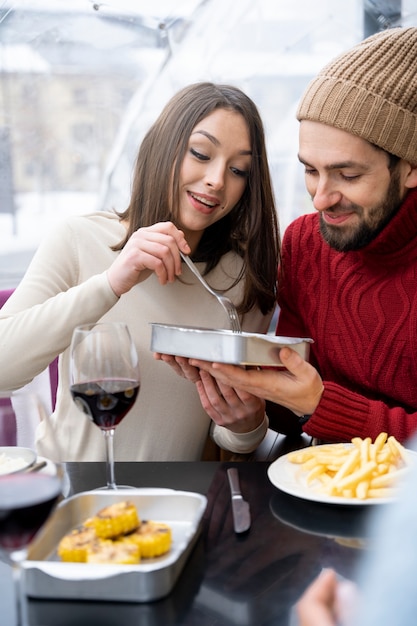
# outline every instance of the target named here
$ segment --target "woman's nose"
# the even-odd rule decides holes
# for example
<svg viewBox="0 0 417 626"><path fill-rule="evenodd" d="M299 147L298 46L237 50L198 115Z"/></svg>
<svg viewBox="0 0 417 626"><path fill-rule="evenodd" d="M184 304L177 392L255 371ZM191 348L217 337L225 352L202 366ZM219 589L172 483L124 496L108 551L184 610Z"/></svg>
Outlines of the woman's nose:
<svg viewBox="0 0 417 626"><path fill-rule="evenodd" d="M218 190L223 188L225 183L225 169L223 165L219 164L211 163L206 172L205 181L210 188Z"/></svg>

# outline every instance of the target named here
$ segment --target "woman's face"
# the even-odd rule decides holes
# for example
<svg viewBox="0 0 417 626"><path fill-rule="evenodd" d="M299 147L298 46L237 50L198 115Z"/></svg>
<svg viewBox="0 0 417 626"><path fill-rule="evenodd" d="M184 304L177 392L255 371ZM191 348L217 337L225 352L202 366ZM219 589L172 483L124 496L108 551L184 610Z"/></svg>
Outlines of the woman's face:
<svg viewBox="0 0 417 626"><path fill-rule="evenodd" d="M190 136L186 153L180 170L179 183L179 226L184 232L191 249L195 250L205 229L225 216L235 207L244 192L249 174L252 154L248 127L242 115L234 111L218 109L197 123Z"/></svg>

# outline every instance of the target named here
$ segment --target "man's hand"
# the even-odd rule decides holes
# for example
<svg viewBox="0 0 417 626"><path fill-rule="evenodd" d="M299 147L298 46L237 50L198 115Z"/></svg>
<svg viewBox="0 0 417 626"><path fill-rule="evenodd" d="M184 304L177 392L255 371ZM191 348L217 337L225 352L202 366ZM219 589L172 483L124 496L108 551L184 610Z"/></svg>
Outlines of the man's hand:
<svg viewBox="0 0 417 626"><path fill-rule="evenodd" d="M323 385L322 380L316 369L301 357L297 352L285 347L280 350L280 359L286 369L243 369L239 366L190 359L190 365L209 373L216 379L217 383L221 383L229 386L240 392L244 391L260 398L271 401L288 408L298 415L312 414L316 408L323 392Z"/></svg>

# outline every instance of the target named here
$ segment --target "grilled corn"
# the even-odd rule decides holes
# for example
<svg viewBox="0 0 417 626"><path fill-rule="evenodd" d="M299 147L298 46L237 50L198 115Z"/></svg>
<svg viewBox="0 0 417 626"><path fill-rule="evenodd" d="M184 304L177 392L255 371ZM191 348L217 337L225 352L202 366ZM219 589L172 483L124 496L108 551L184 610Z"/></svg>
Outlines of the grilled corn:
<svg viewBox="0 0 417 626"><path fill-rule="evenodd" d="M166 524L160 522L150 521L143 521L137 530L125 536L123 540L129 543L133 543L139 546L140 552L142 558L150 558L159 556L169 551L172 541L172 535L170 527Z"/></svg>

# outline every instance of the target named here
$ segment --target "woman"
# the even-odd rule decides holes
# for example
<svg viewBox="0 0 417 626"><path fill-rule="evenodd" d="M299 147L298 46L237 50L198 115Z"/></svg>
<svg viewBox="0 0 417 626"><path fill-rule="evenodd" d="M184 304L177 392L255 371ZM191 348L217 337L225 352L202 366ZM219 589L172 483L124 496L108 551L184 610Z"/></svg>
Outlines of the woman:
<svg viewBox="0 0 417 626"><path fill-rule="evenodd" d="M266 332L274 308L276 272L279 254L279 234L261 119L253 102L236 87L199 82L180 91L168 103L141 143L136 163L130 204L123 213L103 212L69 218L41 244L23 280L0 313L0 335L3 362L9 365L0 372L0 388L17 388L25 385L59 354L59 384L55 412L40 424L37 434L38 453L59 460L104 460L105 453L101 432L73 404L69 391L69 344L76 325L101 321L126 321L140 354L142 383L138 400L118 428L115 439L115 460L200 460L212 421L201 404L199 395L210 396L214 381L201 382L199 391L190 381L180 379L172 369L154 359L150 350L150 322L219 327L226 326L222 308L181 263L180 251L191 255L214 289L221 290L237 304L244 331ZM225 396L218 400L213 435L221 447L237 452L249 452L256 448L267 430L263 400L238 396L233 390L224 388Z"/></svg>

